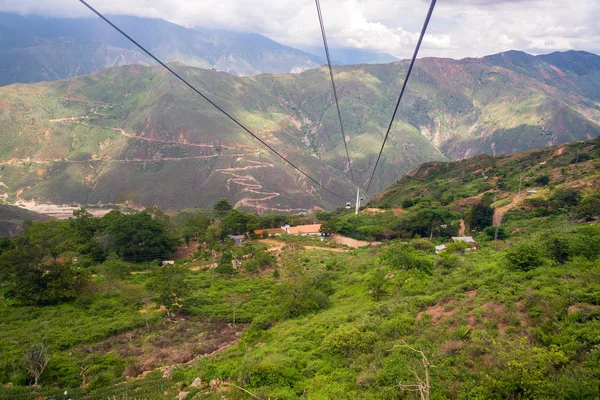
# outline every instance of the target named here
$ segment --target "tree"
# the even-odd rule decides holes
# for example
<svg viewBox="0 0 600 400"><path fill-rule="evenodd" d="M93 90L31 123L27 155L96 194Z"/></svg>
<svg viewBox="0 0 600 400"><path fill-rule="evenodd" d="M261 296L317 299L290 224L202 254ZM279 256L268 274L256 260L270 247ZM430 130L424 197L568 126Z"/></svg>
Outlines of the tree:
<svg viewBox="0 0 600 400"><path fill-rule="evenodd" d="M315 285L315 277L310 277L301 265L294 265L289 268L287 278L279 285L275 288L274 295L280 305L281 304L284 315L290 317L294 317L317 311L326 308L330 305L330 301L327 295Z"/></svg>
<svg viewBox="0 0 600 400"><path fill-rule="evenodd" d="M154 220L158 222L162 225L164 229L168 231L173 229L173 227L171 223L170 216L165 213L157 206L154 206L150 208L145 210L145 212L149 214Z"/></svg>
<svg viewBox="0 0 600 400"><path fill-rule="evenodd" d="M379 269L367 280L367 286L369 289L371 294L375 301L379 301L386 293L385 287L385 283L386 275L384 271Z"/></svg>
<svg viewBox="0 0 600 400"><path fill-rule="evenodd" d="M232 210L223 217L221 219L221 235L223 236L235 234L239 234L244 235L247 231L247 226L252 217L249 214L241 212L237 210Z"/></svg>
<svg viewBox="0 0 600 400"><path fill-rule="evenodd" d="M74 269L71 262L60 263L58 262L51 262L50 264L29 267L17 272L18 277L13 288L7 294L8 297L14 298L25 304L40 305L49 305L56 304L76 298L84 286L88 279L87 274Z"/></svg>
<svg viewBox="0 0 600 400"><path fill-rule="evenodd" d="M14 246L13 242L9 239L0 237L0 254L1 256L3 252L14 248Z"/></svg>
<svg viewBox="0 0 600 400"><path fill-rule="evenodd" d="M507 252L505 256L508 266L511 268L523 271L527 271L542 266L544 263L543 253L540 247L534 243L522 242L512 246Z"/></svg>
<svg viewBox="0 0 600 400"><path fill-rule="evenodd" d="M188 293L189 289L185 279L186 270L182 267L175 265L165 265L156 267L152 272L151 278L146 287L152 293L157 304L164 305L167 310L167 316L169 317L175 312L182 307L182 297Z"/></svg>
<svg viewBox="0 0 600 400"><path fill-rule="evenodd" d="M41 256L50 256L55 261L61 253L75 250L77 245L78 239L75 231L70 226L68 221L57 221L35 222L31 224L24 235L27 241L28 251L32 251Z"/></svg>
<svg viewBox="0 0 600 400"><path fill-rule="evenodd" d="M110 286L113 286L117 280L124 279L129 273L129 269L128 265L119 258L116 254L112 253L107 258L100 268L102 273Z"/></svg>
<svg viewBox="0 0 600 400"><path fill-rule="evenodd" d="M214 206L214 210L217 217L221 218L234 209L233 208L230 204L229 204L227 198L223 198L217 202Z"/></svg>
<svg viewBox="0 0 600 400"><path fill-rule="evenodd" d="M466 213L465 218L466 223L468 224L471 230L476 230L480 231L484 229L489 226L491 226L493 222L494 208L482 202L479 202L472 206L472 208Z"/></svg>
<svg viewBox="0 0 600 400"><path fill-rule="evenodd" d="M242 306L245 300L245 296L243 294L235 293L231 293L227 295L226 294L225 299L230 306L232 310L233 315L232 322L235 326L236 322L236 317L238 309Z"/></svg>
<svg viewBox="0 0 600 400"><path fill-rule="evenodd" d="M31 376L34 380L34 385L38 385L39 378L44 371L50 359L46 345L43 343L36 343L24 352L24 358L27 365L28 370Z"/></svg>
<svg viewBox="0 0 600 400"><path fill-rule="evenodd" d="M149 258L163 259L171 255L176 250L178 242L178 238L166 231L161 223L153 219L150 215L145 212L129 215L123 214L116 211L111 211L101 220L103 231L108 235L109 249L113 250L122 258L135 261L146 260Z"/></svg>
<svg viewBox="0 0 600 400"><path fill-rule="evenodd" d="M550 180L550 176L548 175L540 175L542 176L538 176L533 182L542 186L546 186L549 184Z"/></svg>
<svg viewBox="0 0 600 400"><path fill-rule="evenodd" d="M570 209L577 206L581 200L581 194L574 189L570 188L560 188L555 190L550 199L553 209L558 210L564 208Z"/></svg>
<svg viewBox="0 0 600 400"><path fill-rule="evenodd" d="M491 240L493 240L497 238L499 240L504 240L508 238L508 235L504 227L500 226L489 226L483 231L487 237Z"/></svg>
<svg viewBox="0 0 600 400"><path fill-rule="evenodd" d="M206 229L205 235L205 239L208 245L212 247L214 247L219 241L221 237L221 227L219 223L211 225Z"/></svg>
<svg viewBox="0 0 600 400"><path fill-rule="evenodd" d="M600 194L596 194L595 196L591 196L585 197L577 207L576 210L576 214L578 218L589 220L600 216Z"/></svg>
<svg viewBox="0 0 600 400"><path fill-rule="evenodd" d="M400 219L392 229L397 232L406 231L412 236L419 235L423 237L430 237L434 233L444 236L452 236L457 234L459 226L453 222L461 217L458 213L440 209L427 208L419 210L415 213L409 214Z"/></svg>
<svg viewBox="0 0 600 400"><path fill-rule="evenodd" d="M198 214L187 217L184 222L181 228L181 232L184 236L189 235L197 239L202 239L205 235L206 231L211 224L211 220L205 215L199 212Z"/></svg>

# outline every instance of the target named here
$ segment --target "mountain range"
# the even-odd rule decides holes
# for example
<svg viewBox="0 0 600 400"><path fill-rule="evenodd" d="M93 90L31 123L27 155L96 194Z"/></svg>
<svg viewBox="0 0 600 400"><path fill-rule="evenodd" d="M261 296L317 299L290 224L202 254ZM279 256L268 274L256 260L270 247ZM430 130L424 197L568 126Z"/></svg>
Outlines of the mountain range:
<svg viewBox="0 0 600 400"><path fill-rule="evenodd" d="M9 200L30 199L60 203L126 203L136 206L158 206L169 209L211 204L225 195L239 207L261 211L297 212L316 207L333 208L353 199L355 194L347 166L327 69L322 67L295 74L264 74L245 78L173 63L179 73L289 159L341 197L319 190L257 143L254 139L160 68L135 65L110 68L91 75L56 82L0 87L0 194ZM512 51L487 57L458 60L427 58L417 62L369 196L425 161L462 159L481 153L504 154L600 136L600 56L575 51L538 56ZM404 61L386 64L335 67L335 74L354 177L363 187L373 167L409 63Z"/></svg>
<svg viewBox="0 0 600 400"><path fill-rule="evenodd" d="M56 18L31 15L25 16L8 13L0 13L0 85L58 80L93 73L108 67L136 64L149 66L157 64L99 18ZM227 72L236 75L245 76L266 73L297 73L325 64L324 51L317 47L307 52L280 44L259 34L183 27L160 19L152 19L129 16L109 16L115 23L163 61L177 61L190 66ZM335 62L339 64L354 64L395 61L394 56L361 50L331 48Z"/></svg>

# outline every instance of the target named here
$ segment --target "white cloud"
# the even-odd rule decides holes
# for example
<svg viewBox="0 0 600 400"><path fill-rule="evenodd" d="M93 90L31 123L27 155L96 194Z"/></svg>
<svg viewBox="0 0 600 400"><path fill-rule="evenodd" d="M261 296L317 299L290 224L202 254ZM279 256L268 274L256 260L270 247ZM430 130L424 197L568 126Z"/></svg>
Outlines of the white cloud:
<svg viewBox="0 0 600 400"><path fill-rule="evenodd" d="M600 1L596 0L474 0L439 0L419 56L458 57L474 57L512 49L537 53L571 49L585 50L600 53ZM88 0L103 13L134 15L161 18L190 27L201 27L230 29L260 33L277 41L294 46L320 45L321 41L314 1L290 0ZM388 52L403 59L412 55L429 4L428 0L321 0L329 41L332 46L357 48ZM0 0L0 10L73 17L90 16L90 12L78 0Z"/></svg>

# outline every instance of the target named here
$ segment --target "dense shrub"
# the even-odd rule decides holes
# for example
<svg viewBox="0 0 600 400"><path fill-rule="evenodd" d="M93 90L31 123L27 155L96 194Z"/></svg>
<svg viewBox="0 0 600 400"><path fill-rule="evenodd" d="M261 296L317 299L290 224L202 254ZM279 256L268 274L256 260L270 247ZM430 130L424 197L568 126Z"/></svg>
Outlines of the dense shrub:
<svg viewBox="0 0 600 400"><path fill-rule="evenodd" d="M436 265L440 267L448 270L453 269L460 266L460 260L459 256L450 252L444 251L440 253L440 255L436 261Z"/></svg>
<svg viewBox="0 0 600 400"><path fill-rule="evenodd" d="M582 196L577 190L570 188L561 188L555 190L550 198L553 209L557 210L565 208L572 208L577 206L581 200Z"/></svg>
<svg viewBox="0 0 600 400"><path fill-rule="evenodd" d="M508 238L508 235L504 227L502 226L497 227L493 226L488 226L490 227L485 228L483 232L490 240L494 240L496 237L496 232L497 234L497 239L500 240L504 240Z"/></svg>
<svg viewBox="0 0 600 400"><path fill-rule="evenodd" d="M12 289L8 292L7 296L18 300L25 304L45 305L56 304L65 301L75 299L83 289L85 284L89 279L88 275L81 271L75 269L70 262L64 263L52 262L51 264L38 268L33 268L23 271L19 274L19 278Z"/></svg>
<svg viewBox="0 0 600 400"><path fill-rule="evenodd" d="M534 243L522 242L510 247L505 256L507 264L510 268L523 271L527 271L542 266L544 263L544 255L540 246Z"/></svg>
<svg viewBox="0 0 600 400"><path fill-rule="evenodd" d="M395 245L389 247L383 254L381 257L382 261L394 268L411 269L416 269L428 273L432 273L433 269L433 262L430 256L423 252L415 250L406 245Z"/></svg>
<svg viewBox="0 0 600 400"><path fill-rule="evenodd" d="M576 214L578 218L590 220L595 217L600 217L600 194L595 194L597 195L585 197L577 207L576 210Z"/></svg>

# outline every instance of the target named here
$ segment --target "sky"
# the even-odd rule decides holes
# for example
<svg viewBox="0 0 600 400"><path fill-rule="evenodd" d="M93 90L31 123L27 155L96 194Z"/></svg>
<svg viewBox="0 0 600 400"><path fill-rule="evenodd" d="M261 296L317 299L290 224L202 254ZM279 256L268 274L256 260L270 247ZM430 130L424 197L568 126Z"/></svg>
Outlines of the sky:
<svg viewBox="0 0 600 400"><path fill-rule="evenodd" d="M432 19L419 56L449 57L453 58L480 57L508 50L520 50L533 54L540 54L574 49L600 53L600 0L438 0ZM281 43L296 47L322 45L314 0L87 0L102 13L131 15L164 19L183 26L223 29L259 33ZM386 52L400 58L409 58L414 50L430 1L420 0L320 0L330 46ZM77 0L0 0L0 11L70 17L86 17L92 14Z"/></svg>

